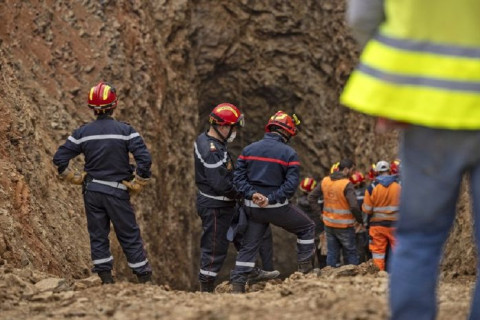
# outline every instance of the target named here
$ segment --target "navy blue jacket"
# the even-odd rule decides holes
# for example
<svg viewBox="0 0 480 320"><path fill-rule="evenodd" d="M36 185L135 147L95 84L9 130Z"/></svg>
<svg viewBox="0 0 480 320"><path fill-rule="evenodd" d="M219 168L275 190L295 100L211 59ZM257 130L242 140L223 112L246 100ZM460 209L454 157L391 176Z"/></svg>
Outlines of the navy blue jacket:
<svg viewBox="0 0 480 320"><path fill-rule="evenodd" d="M197 188L200 192L197 198L197 206L213 208L226 207L231 207L235 206L235 201L226 201L213 199L200 194L202 193L210 196L219 197L226 197L230 199L237 199L237 193L233 185L233 178L234 164L229 154L225 143L210 136L205 132L198 136L194 144L195 174L195 180Z"/></svg>
<svg viewBox="0 0 480 320"><path fill-rule="evenodd" d="M252 196L256 191L268 197L270 205L278 202L282 203L293 196L299 184L299 171L300 163L297 154L294 149L285 143L280 135L273 133L266 133L263 139L253 143L244 148L238 159L234 177L234 183L237 190L243 194L246 199L252 199Z"/></svg>
<svg viewBox="0 0 480 320"><path fill-rule="evenodd" d="M67 141L58 149L54 156L53 161L58 168L58 172L61 173L67 168L70 160L83 152L85 159L84 170L90 178L113 182L120 182L123 180L131 180L134 167L129 164L129 153L132 153L137 165L136 172L140 177L147 178L151 177L151 156L141 136L128 124L114 120L111 116L101 115L94 121L82 126L74 131L72 135L68 137ZM90 183L87 188L89 190L107 193L107 194L118 195L122 192L128 194L127 192L119 189L108 186L95 183Z"/></svg>

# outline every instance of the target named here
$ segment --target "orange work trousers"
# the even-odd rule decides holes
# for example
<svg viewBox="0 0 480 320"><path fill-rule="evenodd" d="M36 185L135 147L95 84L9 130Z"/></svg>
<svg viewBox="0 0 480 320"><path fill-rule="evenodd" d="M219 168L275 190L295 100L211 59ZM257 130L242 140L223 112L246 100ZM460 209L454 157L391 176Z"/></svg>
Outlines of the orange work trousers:
<svg viewBox="0 0 480 320"><path fill-rule="evenodd" d="M391 227L379 226L371 226L369 230L370 240L369 248L372 253L372 257L375 264L380 270L385 270L385 257L388 247L389 246L394 248L395 244L394 232L395 228Z"/></svg>

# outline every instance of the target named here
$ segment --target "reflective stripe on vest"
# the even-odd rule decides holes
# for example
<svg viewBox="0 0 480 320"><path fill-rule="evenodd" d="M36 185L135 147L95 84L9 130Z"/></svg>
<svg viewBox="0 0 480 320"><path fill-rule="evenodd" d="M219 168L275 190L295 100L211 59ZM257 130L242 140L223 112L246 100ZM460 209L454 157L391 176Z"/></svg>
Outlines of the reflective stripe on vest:
<svg viewBox="0 0 480 320"><path fill-rule="evenodd" d="M389 221L396 221L397 219L397 215L399 208L399 206L386 206L382 207L374 207L373 209L373 213L372 217L370 221L375 222L388 220Z"/></svg>
<svg viewBox="0 0 480 320"><path fill-rule="evenodd" d="M397 220L397 216L396 212L394 213L387 214L383 213L374 213L370 221L374 222L377 221L382 221L386 220L391 221L395 221Z"/></svg>
<svg viewBox="0 0 480 320"><path fill-rule="evenodd" d="M480 129L480 38L478 34L480 23L478 16L480 1L460 0L454 2L447 0L404 0L400 1L386 0L385 5L388 18L379 29L379 34L367 44L362 54L359 67L351 76L341 97L341 103L365 113L429 127L452 129ZM462 16L461 23L448 24L444 21L454 21Z"/></svg>
<svg viewBox="0 0 480 320"><path fill-rule="evenodd" d="M353 225L355 221L354 219L336 219L328 218L328 217L324 215L323 218L324 224L331 227L336 227L341 228L337 225Z"/></svg>
<svg viewBox="0 0 480 320"><path fill-rule="evenodd" d="M386 206L384 207L375 207L373 208L373 212L380 212L384 213L387 212L391 212L393 213L399 210L399 206Z"/></svg>

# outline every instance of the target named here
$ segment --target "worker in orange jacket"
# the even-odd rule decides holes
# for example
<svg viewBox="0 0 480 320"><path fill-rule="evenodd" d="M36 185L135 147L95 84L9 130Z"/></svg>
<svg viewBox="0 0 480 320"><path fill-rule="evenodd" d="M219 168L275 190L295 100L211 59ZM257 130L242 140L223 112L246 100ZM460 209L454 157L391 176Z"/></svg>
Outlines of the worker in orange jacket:
<svg viewBox="0 0 480 320"><path fill-rule="evenodd" d="M356 248L354 225L363 225L362 214L358 204L354 188L349 178L355 169L355 163L348 159L343 159L338 166L338 170L323 179L321 183L321 190L324 200L322 217L325 227L327 242L327 266L338 267L339 257L343 247L344 259L345 264L359 265L359 259ZM313 200L314 195L308 197Z"/></svg>
<svg viewBox="0 0 480 320"><path fill-rule="evenodd" d="M373 261L380 270L385 270L385 255L390 245L392 249L395 245L394 228L394 224L397 218L399 207L401 187L397 180L397 175L390 175L390 166L388 162L384 161L380 161L375 165L378 175L374 181L365 192L364 201L362 207L362 211L369 215L370 226L369 233L371 241L369 247L372 254Z"/></svg>

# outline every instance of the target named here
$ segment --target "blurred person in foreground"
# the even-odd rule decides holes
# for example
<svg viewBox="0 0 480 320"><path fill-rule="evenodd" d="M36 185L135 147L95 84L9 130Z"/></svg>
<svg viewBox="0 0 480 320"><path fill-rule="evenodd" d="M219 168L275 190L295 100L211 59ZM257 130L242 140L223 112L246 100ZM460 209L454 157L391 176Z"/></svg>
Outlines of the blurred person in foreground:
<svg viewBox="0 0 480 320"><path fill-rule="evenodd" d="M408 0L349 0L348 19L363 49L358 67L352 74L341 97L341 103L356 110L378 117L377 130L383 131L394 127L401 128L400 147L400 157L402 165L402 190L397 228L397 245L390 263L390 303L392 319L434 319L437 313L436 290L442 249L454 221L456 205L463 176L468 174L472 192L476 242L478 249L480 238L480 155L477 148L480 144L480 39L477 32L480 28L480 0L426 0L422 1ZM470 312L470 319L480 319L480 289L477 281ZM477 263L477 275L480 270Z"/></svg>

